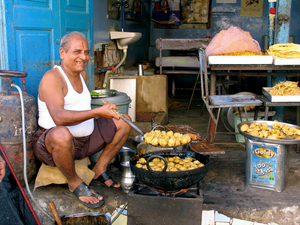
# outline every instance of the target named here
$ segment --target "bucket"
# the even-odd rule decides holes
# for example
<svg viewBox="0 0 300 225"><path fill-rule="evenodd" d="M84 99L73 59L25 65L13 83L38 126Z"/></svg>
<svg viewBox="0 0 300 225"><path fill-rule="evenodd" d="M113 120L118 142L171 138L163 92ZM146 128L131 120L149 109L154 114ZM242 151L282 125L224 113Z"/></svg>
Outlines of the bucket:
<svg viewBox="0 0 300 225"><path fill-rule="evenodd" d="M115 96L111 97L101 98L96 99L92 99L91 103L91 107L92 109L95 108L103 106L103 105L102 101L106 101L116 105L121 113L125 113L128 114L129 104L131 103L131 99L130 98L126 93L122 92L117 92Z"/></svg>
<svg viewBox="0 0 300 225"><path fill-rule="evenodd" d="M237 126L239 123L247 121L246 116L247 115L243 112L242 114L241 112L242 122L239 116L239 113L234 113L234 124L235 132L237 133L239 132ZM236 141L240 143L244 143L245 141L245 139L243 135L239 134L235 134ZM257 119L258 120L264 120L265 112L258 112ZM254 119L254 112L248 112L248 121L253 121ZM276 111L269 111L268 113L268 117L273 116L275 115Z"/></svg>
<svg viewBox="0 0 300 225"><path fill-rule="evenodd" d="M242 122L241 120L238 113L235 113L234 116L234 122L235 132L238 133L238 129L237 126L239 123L247 121L245 114L246 113L242 113ZM235 138L237 142L241 143L245 142L245 139L243 135L239 134L235 134ZM248 115L248 121L253 121L254 119L254 117Z"/></svg>

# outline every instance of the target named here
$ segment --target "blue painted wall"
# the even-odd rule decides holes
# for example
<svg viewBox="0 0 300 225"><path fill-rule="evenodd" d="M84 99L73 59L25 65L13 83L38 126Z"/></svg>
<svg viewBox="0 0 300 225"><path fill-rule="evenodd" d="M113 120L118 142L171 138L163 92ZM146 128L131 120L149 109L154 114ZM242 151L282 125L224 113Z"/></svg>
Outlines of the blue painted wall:
<svg viewBox="0 0 300 225"><path fill-rule="evenodd" d="M159 54L155 47L155 40L160 37L165 38L203 38L207 36L213 36L222 30L227 29L231 26L236 26L241 27L244 31L249 31L253 38L257 40L263 49L263 36L268 34L268 0L264 0L263 17L241 17L240 12L241 0L237 0L237 3L226 4L224 3L216 3L216 0L211 0L211 8L212 12L211 17L211 29L160 29L154 28L154 23L148 19L143 22L133 22L125 20L125 31L137 31L143 34L142 38L137 42L129 46L128 52L127 63L132 65L138 61L147 60L153 61ZM109 19L107 19L107 1L94 0L94 42L100 42L111 41L109 37L109 29L116 26L120 31L121 27L121 21ZM294 35L294 43L300 43L300 25L299 27L300 16L299 12L300 8L300 0L293 0L292 3L290 27L290 35ZM226 16L225 12L230 12L230 15Z"/></svg>

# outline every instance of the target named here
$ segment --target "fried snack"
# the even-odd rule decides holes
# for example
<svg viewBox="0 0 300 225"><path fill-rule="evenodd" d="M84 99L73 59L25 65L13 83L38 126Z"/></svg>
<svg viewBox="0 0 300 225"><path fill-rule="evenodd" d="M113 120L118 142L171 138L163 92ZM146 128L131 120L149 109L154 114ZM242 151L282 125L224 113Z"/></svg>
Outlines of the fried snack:
<svg viewBox="0 0 300 225"><path fill-rule="evenodd" d="M158 145L163 146L161 147L167 146L171 146L169 147L176 146L187 144L191 142L191 136L188 134L182 134L178 132L175 132L175 133L171 131L165 132L166 131L154 130L156 131L151 131L147 133L144 134L144 141L149 144L157 146Z"/></svg>
<svg viewBox="0 0 300 225"><path fill-rule="evenodd" d="M146 163L146 159L144 158L140 158L137 163L142 163L140 164Z"/></svg>
<svg viewBox="0 0 300 225"><path fill-rule="evenodd" d="M175 157L169 157L165 158L168 163L167 162L167 167L166 171L185 171L195 169L206 166L198 160L194 158L190 157L181 158L177 156L173 156ZM158 158L154 158L153 160L149 162L149 165L153 171L161 171L165 168L165 164L163 160ZM142 160L141 159L137 162L136 167L141 168L148 170L147 169L146 163L143 163L139 161L144 161L146 162L146 159Z"/></svg>
<svg viewBox="0 0 300 225"><path fill-rule="evenodd" d="M241 129L242 132L246 132L249 128L250 127L246 124L243 124L240 129Z"/></svg>
<svg viewBox="0 0 300 225"><path fill-rule="evenodd" d="M242 51L230 53L217 54L217 56L253 56L251 55L255 56L259 55L263 55L262 53L258 53L246 50L244 51Z"/></svg>
<svg viewBox="0 0 300 225"><path fill-rule="evenodd" d="M240 128L241 131L257 137L273 139L290 139L299 140L300 138L300 129L297 128L286 124L281 123L275 120L274 123L271 129L266 122L258 123L257 122L253 123L249 126L247 124L243 124Z"/></svg>
<svg viewBox="0 0 300 225"><path fill-rule="evenodd" d="M201 136L199 135L188 133L188 134L192 140L196 140L201 139Z"/></svg>
<svg viewBox="0 0 300 225"><path fill-rule="evenodd" d="M269 93L274 96L277 95L300 95L300 88L298 86L298 82L288 81L280 81L282 82L278 83L273 87L269 90Z"/></svg>
<svg viewBox="0 0 300 225"><path fill-rule="evenodd" d="M267 49L267 54L270 55L272 55L275 59L280 58L300 58L300 45L292 43L281 43L279 44L275 44L269 47L268 51Z"/></svg>

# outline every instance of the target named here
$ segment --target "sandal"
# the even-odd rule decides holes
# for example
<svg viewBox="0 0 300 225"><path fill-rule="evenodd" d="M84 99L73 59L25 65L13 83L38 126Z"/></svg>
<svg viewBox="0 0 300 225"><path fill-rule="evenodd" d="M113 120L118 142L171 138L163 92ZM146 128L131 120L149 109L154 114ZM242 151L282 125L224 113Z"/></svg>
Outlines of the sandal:
<svg viewBox="0 0 300 225"><path fill-rule="evenodd" d="M113 188L111 187L118 189L122 188L120 187L113 187L118 184L118 182L113 180L108 174L109 173L105 172L100 175L99 176L97 179L93 179L94 182L99 183L104 186L107 187L108 187L105 183L107 180L111 180L114 182L109 186L109 188Z"/></svg>
<svg viewBox="0 0 300 225"><path fill-rule="evenodd" d="M64 193L69 196L72 197L77 200L82 204L87 207L92 208L97 208L103 205L104 204L104 200L102 200L95 204L87 203L84 202L79 199L79 197L84 196L92 196L97 198L99 195L99 193L93 194L90 188L83 182L72 192L70 190L66 190Z"/></svg>

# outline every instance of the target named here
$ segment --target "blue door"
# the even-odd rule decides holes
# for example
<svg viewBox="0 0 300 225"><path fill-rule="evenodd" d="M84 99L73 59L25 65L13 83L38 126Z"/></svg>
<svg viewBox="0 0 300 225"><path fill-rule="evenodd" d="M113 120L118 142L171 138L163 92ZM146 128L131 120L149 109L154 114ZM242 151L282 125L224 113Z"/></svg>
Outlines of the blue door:
<svg viewBox="0 0 300 225"><path fill-rule="evenodd" d="M59 49L61 37L70 32L76 30L80 31L86 34L91 52L91 59L87 68L88 78L88 84L91 89L94 84L93 43L93 21L92 0L4 0L6 32L7 38L7 46L8 70L15 70L24 71L28 73L26 80L26 87L29 94L37 98L38 92L38 85L44 73L55 65L60 63ZM20 79L14 78L14 83L21 87L22 83Z"/></svg>

